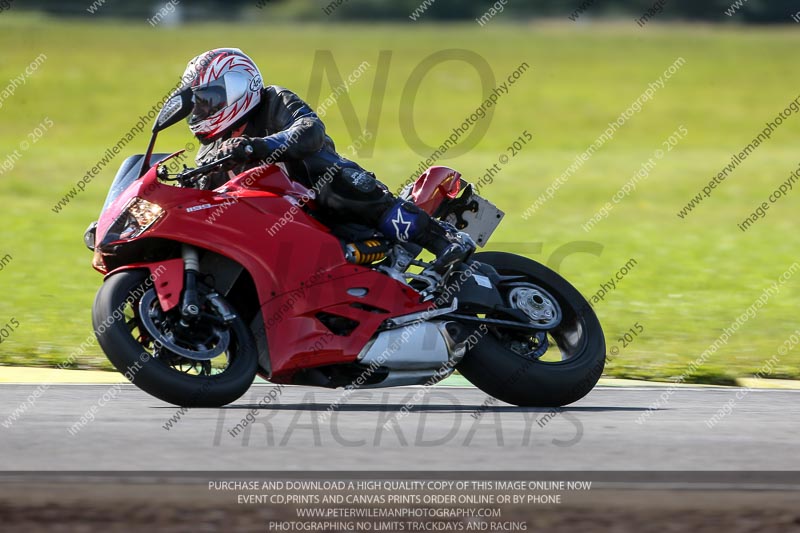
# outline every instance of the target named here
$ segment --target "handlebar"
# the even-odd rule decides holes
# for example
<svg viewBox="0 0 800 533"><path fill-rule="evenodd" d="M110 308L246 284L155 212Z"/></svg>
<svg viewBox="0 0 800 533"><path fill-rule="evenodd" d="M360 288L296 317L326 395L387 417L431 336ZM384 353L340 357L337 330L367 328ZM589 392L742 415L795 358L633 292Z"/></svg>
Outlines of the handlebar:
<svg viewBox="0 0 800 533"><path fill-rule="evenodd" d="M188 181L197 176L206 173L225 162L231 160L233 156L229 155L219 159L198 167L184 171L179 174L179 179L182 181Z"/></svg>
<svg viewBox="0 0 800 533"><path fill-rule="evenodd" d="M221 158L198 167L181 172L178 176L178 180L183 183L189 184L193 184L196 176L204 174L224 163L233 159L233 154L230 154ZM251 145L247 145L244 149L246 154L251 155L254 151Z"/></svg>

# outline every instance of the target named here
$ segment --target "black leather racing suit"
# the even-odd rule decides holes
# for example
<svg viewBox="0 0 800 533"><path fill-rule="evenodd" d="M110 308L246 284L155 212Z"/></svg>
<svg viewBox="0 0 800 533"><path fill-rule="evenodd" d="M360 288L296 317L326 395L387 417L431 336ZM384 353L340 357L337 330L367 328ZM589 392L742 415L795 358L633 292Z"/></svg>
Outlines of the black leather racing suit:
<svg viewBox="0 0 800 533"><path fill-rule="evenodd" d="M269 161L283 164L291 178L317 191L317 202L328 216L342 223L358 223L381 231L387 238L397 241L411 241L431 250L440 260L452 255L468 253L460 243L455 229L432 218L413 204L397 198L372 174L337 153L332 139L327 135L323 122L306 103L290 90L276 86L268 86L263 89L261 102L247 116L243 136L260 139L268 145ZM199 165L218 159L220 146L230 135L200 148L197 158ZM223 184L212 180L213 187ZM241 123L234 126L233 131L241 127Z"/></svg>
<svg viewBox="0 0 800 533"><path fill-rule="evenodd" d="M262 91L261 103L248 114L244 136L266 138L273 152L272 162L282 162L291 178L317 191L319 205L345 222L358 222L375 228L384 214L397 200L386 187L357 164L339 155L336 151L334 142L326 133L324 124L308 105L293 92L279 86L267 86ZM228 137L228 135L200 148L197 158L198 165L217 159L219 147ZM324 175L324 183L319 182Z"/></svg>

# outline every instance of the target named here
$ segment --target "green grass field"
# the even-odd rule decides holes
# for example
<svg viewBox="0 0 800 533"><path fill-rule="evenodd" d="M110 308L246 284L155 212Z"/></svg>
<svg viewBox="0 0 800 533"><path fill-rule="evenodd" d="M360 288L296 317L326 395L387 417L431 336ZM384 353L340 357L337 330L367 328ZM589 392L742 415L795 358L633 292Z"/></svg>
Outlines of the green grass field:
<svg viewBox="0 0 800 533"><path fill-rule="evenodd" d="M365 125L380 50L391 50L387 88L379 119L374 153L356 159L395 189L416 167L422 155L409 148L397 123L409 105L401 98L411 72L428 55L447 48L469 48L485 59L499 82L524 61L532 67L498 103L486 134L469 153L442 161L476 180L525 129L535 137L482 192L508 213L494 245L546 261L560 246L590 240L596 245L572 244L579 251L602 245L602 254L575 253L565 258L559 271L588 297L632 257L638 263L597 308L612 356L606 373L616 376L668 379L679 375L798 258L799 236L795 233L799 193L789 193L745 234L736 227L800 162L797 145L800 117L792 116L684 221L675 214L800 91L800 74L790 53L800 42L795 28L748 29L649 25L645 30L632 24L503 26L454 25L372 26L207 25L155 30L145 24L63 22L5 13L0 18L0 90L42 52L48 59L0 108L0 159L12 153L47 118L54 124L0 179L0 193L4 215L0 255L13 257L0 272L0 326L15 318L20 325L0 346L2 363L46 365L60 362L91 334L90 307L101 278L90 266L91 254L82 246L82 231L97 215L111 179L123 157L144 150L147 135L141 135L59 215L50 209L174 82L190 57L212 46L239 46L258 61L267 82L286 86L306 96L317 51L330 51L343 77L367 60L371 66L349 92L359 120ZM800 278L790 279L690 380L721 382L756 372L796 329ZM465 62L449 61L436 66L423 81L412 112L419 135L429 145L440 144L482 101L479 73ZM529 219L521 213L679 56L686 64ZM609 215L587 234L581 227L681 125L689 132ZM325 116L328 131L342 148L354 141L338 105ZM798 357L791 352L781 357L772 377L799 377ZM191 138L183 124L163 135L161 148L183 147ZM81 367L109 367L96 346L78 360ZM638 322L645 330L624 349L618 339ZM333 89L326 79L322 86L320 101Z"/></svg>

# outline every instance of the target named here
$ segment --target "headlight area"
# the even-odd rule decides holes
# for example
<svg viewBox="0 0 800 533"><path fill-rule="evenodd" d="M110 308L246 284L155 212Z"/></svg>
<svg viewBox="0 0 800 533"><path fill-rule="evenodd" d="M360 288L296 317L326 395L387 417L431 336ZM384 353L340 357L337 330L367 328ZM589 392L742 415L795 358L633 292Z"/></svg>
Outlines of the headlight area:
<svg viewBox="0 0 800 533"><path fill-rule="evenodd" d="M119 216L110 227L103 239L101 247L120 240L131 239L138 237L159 220L165 212L159 205L148 201L138 197L134 197L128 203Z"/></svg>

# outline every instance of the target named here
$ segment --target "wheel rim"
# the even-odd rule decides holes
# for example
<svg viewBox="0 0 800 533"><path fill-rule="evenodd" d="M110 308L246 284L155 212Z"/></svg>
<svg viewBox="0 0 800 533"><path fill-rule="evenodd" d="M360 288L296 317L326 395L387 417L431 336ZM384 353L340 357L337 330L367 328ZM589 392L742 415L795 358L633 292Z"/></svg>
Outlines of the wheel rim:
<svg viewBox="0 0 800 533"><path fill-rule="evenodd" d="M554 297L540 287L531 283L515 283L513 287L507 295L508 302L511 307L522 311L530 318L531 322L544 330L554 329L560 323L562 316L561 309Z"/></svg>
<svg viewBox="0 0 800 533"><path fill-rule="evenodd" d="M527 315L541 331L530 333L498 328L491 328L504 347L521 357L530 360L534 359L543 364L562 364L573 361L580 356L588 340L585 333L586 329L578 310L574 309L549 287L543 286L540 280L533 280L528 273L497 269L503 275L521 275L529 279L524 282L517 282L500 287L504 292L503 296L512 308L518 309Z"/></svg>

